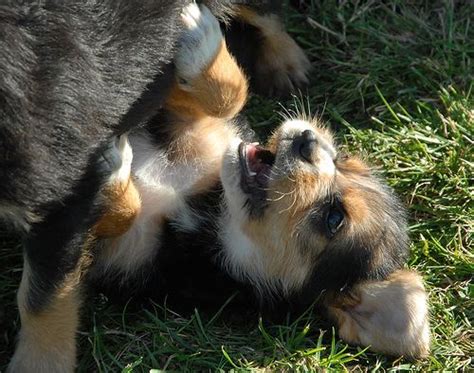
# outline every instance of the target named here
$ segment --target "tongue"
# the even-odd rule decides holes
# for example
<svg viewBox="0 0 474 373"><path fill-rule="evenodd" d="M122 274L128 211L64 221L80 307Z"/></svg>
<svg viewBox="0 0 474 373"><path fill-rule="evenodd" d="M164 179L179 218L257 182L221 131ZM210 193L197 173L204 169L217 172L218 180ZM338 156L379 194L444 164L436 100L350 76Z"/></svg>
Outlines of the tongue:
<svg viewBox="0 0 474 373"><path fill-rule="evenodd" d="M258 173L268 165L263 162L260 156L259 156L263 149L253 144L249 144L247 148L247 155L248 164L250 171L252 171L256 173Z"/></svg>
<svg viewBox="0 0 474 373"><path fill-rule="evenodd" d="M259 185L264 186L268 184L268 180L271 170L271 166L265 162L265 150L257 145L251 144L247 146L247 152L246 156L248 161L248 166L250 171L255 173L255 179Z"/></svg>

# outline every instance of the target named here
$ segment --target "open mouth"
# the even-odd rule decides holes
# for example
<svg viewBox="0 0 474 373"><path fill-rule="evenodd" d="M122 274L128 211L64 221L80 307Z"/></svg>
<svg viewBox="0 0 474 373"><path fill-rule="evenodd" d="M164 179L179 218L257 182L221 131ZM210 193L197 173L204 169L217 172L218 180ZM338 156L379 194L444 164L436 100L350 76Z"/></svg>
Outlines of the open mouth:
<svg viewBox="0 0 474 373"><path fill-rule="evenodd" d="M271 176L271 172L275 159L275 155L270 151L256 144L258 143L248 144L241 142L238 149L239 155L239 159L242 172L241 184L244 192L248 193L252 193L257 190L264 190L268 185Z"/></svg>

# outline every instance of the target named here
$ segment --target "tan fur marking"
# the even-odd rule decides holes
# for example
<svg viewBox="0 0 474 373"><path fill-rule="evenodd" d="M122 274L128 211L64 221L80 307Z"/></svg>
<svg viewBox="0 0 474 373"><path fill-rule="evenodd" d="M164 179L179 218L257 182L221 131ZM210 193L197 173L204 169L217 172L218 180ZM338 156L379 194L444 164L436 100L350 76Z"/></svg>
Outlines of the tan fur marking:
<svg viewBox="0 0 474 373"><path fill-rule="evenodd" d="M220 175L219 170L217 167L216 169L213 173L206 175L206 177L199 180L194 184L192 188L195 193L199 193L207 191L212 187L218 183L219 183L220 179Z"/></svg>
<svg viewBox="0 0 474 373"><path fill-rule="evenodd" d="M365 176L369 176L370 172L370 170L368 166L361 160L355 157L351 157L339 162L338 163L338 167L340 171L346 174L353 174Z"/></svg>
<svg viewBox="0 0 474 373"><path fill-rule="evenodd" d="M168 148L168 159L173 162L184 164L191 164L197 160L201 165L205 166L202 171L202 177L195 184L193 188L193 192L203 191L218 182L220 168L222 163L222 159L228 144L233 137L236 136L231 126L227 125L226 121L221 119L208 117L202 117L201 119L192 121L184 121L177 118L173 127L171 135L172 140Z"/></svg>
<svg viewBox="0 0 474 373"><path fill-rule="evenodd" d="M231 137L235 135L232 129L227 125L226 121L217 118L203 117L198 120L190 121L184 121L177 118L173 126L170 137L172 138L168 148L169 160L180 162L188 162L199 159L202 164L210 164L210 168L215 169L214 164L217 160L219 163L219 167L223 152L227 148L227 144Z"/></svg>
<svg viewBox="0 0 474 373"><path fill-rule="evenodd" d="M262 33L264 37L262 43L262 51L256 64L257 74L263 74L269 71L273 72L274 84L279 88L287 87L290 91L294 89L293 82L299 84L308 82L307 75L311 66L309 61L303 51L296 43L286 32L278 16L274 14L270 14L260 15L250 8L246 6L238 6L236 14L243 21L259 29Z"/></svg>
<svg viewBox="0 0 474 373"><path fill-rule="evenodd" d="M200 190L204 190L217 181L223 155L231 138L236 135L231 127L227 125L227 120L235 116L242 108L247 100L248 88L247 79L228 51L224 40L215 57L194 81L188 82L191 88L184 90L176 83L164 107L173 114L174 120L171 136L172 140L168 149L169 159L174 162L189 163L198 159L201 164L205 165L208 172L204 172L202 178L194 185Z"/></svg>
<svg viewBox="0 0 474 373"><path fill-rule="evenodd" d="M413 358L422 358L428 356L430 344L427 304L427 296L420 276L415 271L399 270L390 275L386 281L368 281L357 285L350 296L352 299L347 302L344 297L338 297L329 301L329 313L337 321L340 337L349 343L371 346L372 351Z"/></svg>
<svg viewBox="0 0 474 373"><path fill-rule="evenodd" d="M300 288L307 279L310 270L309 261L301 255L294 243L295 237L294 226L290 226L286 220L279 217L271 218L268 214L265 219L249 221L243 224L242 231L264 252L260 255L266 259L263 261L265 275L269 278L281 279L285 291Z"/></svg>
<svg viewBox="0 0 474 373"><path fill-rule="evenodd" d="M75 296L71 294L71 297L57 298L51 306L46 310L40 314L36 315L29 314L23 307L20 307L20 312L22 323L22 328L19 337L18 346L8 372L72 372L75 364L76 347L75 335L78 324L78 315L79 303Z"/></svg>
<svg viewBox="0 0 474 373"><path fill-rule="evenodd" d="M232 118L241 110L245 103L247 98L248 84L244 74L228 51L224 40L215 57L196 79L189 83L191 90L183 90L176 84L169 97L166 103L167 108L187 119L190 117L196 119L208 116L219 118Z"/></svg>
<svg viewBox="0 0 474 373"><path fill-rule="evenodd" d="M133 223L141 208L141 202L139 194L130 178L126 183L118 182L108 185L102 193L103 197L106 201L107 209L105 213L100 219L94 228L95 235L100 238L115 237L125 233Z"/></svg>
<svg viewBox="0 0 474 373"><path fill-rule="evenodd" d="M309 209L322 194L328 180L323 180L316 174L300 169L290 175L284 177L271 180L268 186L268 198L270 202L266 209L264 219L251 219L243 223L242 230L263 252L261 256L265 258L265 270L268 277L273 276L277 278L285 279L285 283L291 288L297 288L303 285L308 278L313 258L323 250L327 243L327 238L318 234L312 229L302 225ZM308 251L303 250L298 243L298 235L302 235L305 241L310 241L312 249ZM276 133L271 140L270 149L274 151L280 141L280 134Z"/></svg>
<svg viewBox="0 0 474 373"><path fill-rule="evenodd" d="M343 194L343 201L344 207L349 216L351 223L355 225L362 224L370 212L366 203L366 198L360 195L360 191L352 188L347 188Z"/></svg>
<svg viewBox="0 0 474 373"><path fill-rule="evenodd" d="M270 183L268 197L271 202L267 208L264 219L252 219L243 223L242 230L263 252L261 256L265 258L265 272L268 277L284 279L284 283L291 289L300 287L307 279L310 267L312 253L308 252L304 256L296 243L299 232L299 225L306 214L309 207L314 201L317 191L315 187L316 180L312 174L301 173L297 175L292 175L291 180L285 179ZM327 242L323 237L317 238L322 246Z"/></svg>
<svg viewBox="0 0 474 373"><path fill-rule="evenodd" d="M294 211L300 211L309 208L314 202L320 194L320 188L321 179L318 175L310 173L304 172L299 172L294 175L292 175L293 181L292 180L293 187L296 192L294 196L294 203L291 209Z"/></svg>
<svg viewBox="0 0 474 373"><path fill-rule="evenodd" d="M79 321L78 315L80 304L80 289L79 285L82 273L87 268L91 261L91 257L87 254L91 241L87 241L83 253L75 270L67 276L61 287L52 296L50 304L43 310L37 313L31 312L27 306L27 296L30 286L30 271L27 260L25 259L23 274L18 294L18 302L21 320L21 329L16 350L8 369L9 373L18 372L25 373L32 372L48 373L63 372L74 372L76 349L75 335Z"/></svg>

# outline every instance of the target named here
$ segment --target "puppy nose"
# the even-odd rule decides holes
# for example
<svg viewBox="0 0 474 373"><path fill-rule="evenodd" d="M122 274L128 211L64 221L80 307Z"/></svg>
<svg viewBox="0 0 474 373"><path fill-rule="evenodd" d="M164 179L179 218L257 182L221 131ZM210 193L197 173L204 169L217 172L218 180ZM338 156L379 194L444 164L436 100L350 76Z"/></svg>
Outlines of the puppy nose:
<svg viewBox="0 0 474 373"><path fill-rule="evenodd" d="M314 132L310 130L305 130L293 140L293 153L301 158L306 161L312 163L313 154L316 148L317 144L317 140L316 136Z"/></svg>

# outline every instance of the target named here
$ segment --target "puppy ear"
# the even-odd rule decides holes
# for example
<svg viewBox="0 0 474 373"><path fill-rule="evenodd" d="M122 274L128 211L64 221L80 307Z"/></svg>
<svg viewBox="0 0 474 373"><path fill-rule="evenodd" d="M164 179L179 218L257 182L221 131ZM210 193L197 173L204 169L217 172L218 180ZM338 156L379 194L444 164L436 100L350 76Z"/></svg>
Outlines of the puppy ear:
<svg viewBox="0 0 474 373"><path fill-rule="evenodd" d="M356 285L351 293L332 298L327 304L329 315L336 321L339 331L339 336L348 343L364 346L369 346L374 351L396 356L403 356L416 359L425 357L429 354L430 337L428 316L427 297L420 275L413 271L403 270L394 271L385 281L366 281Z"/></svg>

